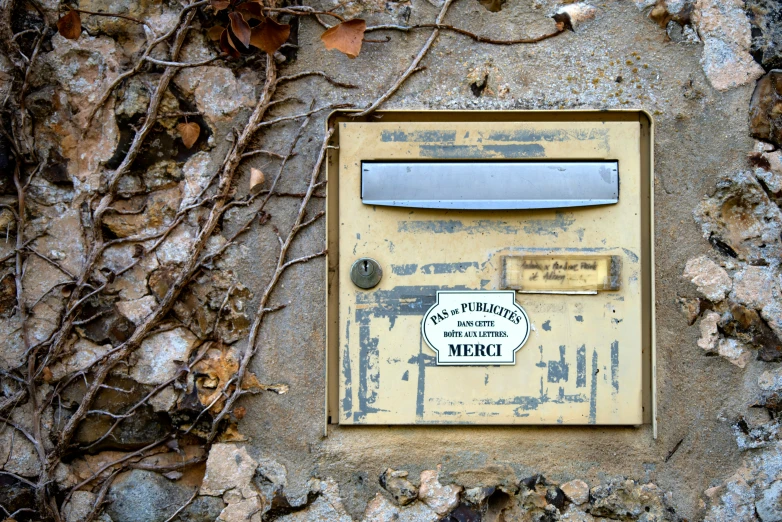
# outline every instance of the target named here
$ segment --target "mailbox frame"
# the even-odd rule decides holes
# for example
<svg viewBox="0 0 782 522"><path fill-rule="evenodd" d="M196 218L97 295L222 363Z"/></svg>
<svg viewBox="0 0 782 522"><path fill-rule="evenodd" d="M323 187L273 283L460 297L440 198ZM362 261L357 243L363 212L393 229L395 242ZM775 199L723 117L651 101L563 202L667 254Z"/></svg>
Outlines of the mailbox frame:
<svg viewBox="0 0 782 522"><path fill-rule="evenodd" d="M364 117L357 117L355 110L340 110L332 113L327 120L327 126L334 129L327 152L326 171L326 241L327 245L326 280L326 343L324 373L326 388L324 411L324 435L328 436L328 424L339 424L339 284L340 274L339 251L339 165L340 123L345 122L443 123L538 122L614 122L631 121L640 123L641 137L639 146L641 158L641 258L647 262L641 264L641 279L647 294L642 303L642 334L650 347L642 362L642 384L643 424L652 424L653 438L657 437L655 290L654 267L654 151L654 124L652 116L644 110L571 110L531 111L519 110L507 111L383 110Z"/></svg>

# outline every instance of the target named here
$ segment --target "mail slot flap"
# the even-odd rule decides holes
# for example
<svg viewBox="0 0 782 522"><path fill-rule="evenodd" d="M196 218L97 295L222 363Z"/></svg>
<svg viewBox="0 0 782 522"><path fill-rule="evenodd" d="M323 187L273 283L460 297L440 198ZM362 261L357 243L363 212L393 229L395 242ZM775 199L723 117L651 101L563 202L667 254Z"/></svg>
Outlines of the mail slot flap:
<svg viewBox="0 0 782 522"><path fill-rule="evenodd" d="M361 197L364 204L372 205L424 208L491 210L496 209L534 209L557 208L613 204L618 202L619 188L618 161L568 162L384 162L364 161L362 165Z"/></svg>

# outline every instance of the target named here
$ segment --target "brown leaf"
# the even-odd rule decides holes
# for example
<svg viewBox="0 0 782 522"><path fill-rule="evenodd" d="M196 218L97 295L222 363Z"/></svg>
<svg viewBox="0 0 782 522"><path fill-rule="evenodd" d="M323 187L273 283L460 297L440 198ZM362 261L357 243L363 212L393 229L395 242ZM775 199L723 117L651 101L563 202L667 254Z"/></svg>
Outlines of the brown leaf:
<svg viewBox="0 0 782 522"><path fill-rule="evenodd" d="M230 40L228 28L221 33L220 38L220 46L221 50L230 56L234 58L239 58L240 54L233 46Z"/></svg>
<svg viewBox="0 0 782 522"><path fill-rule="evenodd" d="M280 24L275 21L267 18L264 22L252 29L250 44L262 50L271 55L279 49L289 38L291 29L290 25L286 24Z"/></svg>
<svg viewBox="0 0 782 522"><path fill-rule="evenodd" d="M223 390L227 385L226 393L230 394L235 389L235 385L228 386L229 381L234 377L239 368L239 361L235 350L230 347L220 345L216 348L210 348L199 362L194 365L191 373L194 377L194 388L197 392L200 403L204 406L212 405L211 409L212 413L219 413L225 402Z"/></svg>
<svg viewBox="0 0 782 522"><path fill-rule="evenodd" d="M241 387L243 390L262 389L262 385L258 379L256 375L249 371L247 371L244 376L244 378L241 383Z"/></svg>
<svg viewBox="0 0 782 522"><path fill-rule="evenodd" d="M230 26L225 31L227 35L227 39L231 47L240 54L246 54L252 51L250 47L243 44L233 32Z"/></svg>
<svg viewBox="0 0 782 522"><path fill-rule="evenodd" d="M263 172L259 169L255 168L251 168L250 185L250 192L254 194L260 191L265 180L265 176Z"/></svg>
<svg viewBox="0 0 782 522"><path fill-rule="evenodd" d="M236 12L229 13L229 17L231 24L231 29L233 33L242 44L246 47L250 45L251 31L250 27L247 23L242 15Z"/></svg>
<svg viewBox="0 0 782 522"><path fill-rule="evenodd" d="M218 440L221 442L243 442L249 440L245 436L240 433L236 424L232 423L226 427L225 431L219 435Z"/></svg>
<svg viewBox="0 0 782 522"><path fill-rule="evenodd" d="M225 29L226 28L220 25L216 25L208 29L207 33L207 37L212 41L219 42L221 36Z"/></svg>
<svg viewBox="0 0 782 522"><path fill-rule="evenodd" d="M242 12L246 19L253 19L262 20L264 19L262 6L259 2L249 1L251 2L246 2L236 7L238 11Z"/></svg>
<svg viewBox="0 0 782 522"><path fill-rule="evenodd" d="M218 12L223 10L229 7L230 3L230 1L226 0L211 0L210 4Z"/></svg>
<svg viewBox="0 0 782 522"><path fill-rule="evenodd" d="M246 414L246 408L242 406L235 408L232 413L233 413L234 417L239 420L243 419Z"/></svg>
<svg viewBox="0 0 782 522"><path fill-rule="evenodd" d="M57 21L58 32L65 38L74 40L78 39L81 33L81 25L80 16L77 11L70 10Z"/></svg>
<svg viewBox="0 0 782 522"><path fill-rule="evenodd" d="M50 368L48 366L43 368L42 375L44 381L48 383L52 381L53 377L53 374Z"/></svg>
<svg viewBox="0 0 782 522"><path fill-rule="evenodd" d="M196 142L200 134L200 126L194 122L188 123L181 123L177 125L177 129L181 137L184 144L188 149L192 147Z"/></svg>
<svg viewBox="0 0 782 522"><path fill-rule="evenodd" d="M361 19L353 19L341 23L328 29L321 35L321 39L327 49L336 49L345 54L351 59L357 57L361 50L364 33L366 29L366 22Z"/></svg>

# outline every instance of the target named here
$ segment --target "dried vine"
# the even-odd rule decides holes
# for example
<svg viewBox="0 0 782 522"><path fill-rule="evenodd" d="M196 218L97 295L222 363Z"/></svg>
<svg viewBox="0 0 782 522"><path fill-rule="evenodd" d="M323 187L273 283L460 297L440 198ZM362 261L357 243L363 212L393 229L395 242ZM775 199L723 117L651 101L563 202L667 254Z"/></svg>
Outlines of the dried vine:
<svg viewBox="0 0 782 522"><path fill-rule="evenodd" d="M81 120L83 138L97 117L114 118L108 109L120 90L139 75L155 73L146 108L116 169L100 168L101 185L85 194L80 202L82 234L86 243L77 273L34 245L49 233L31 227L30 193L52 158L40 154L33 114L27 104L28 92L42 53L58 30L64 37L80 37L80 16L116 17L148 28L144 21L131 16L63 7L60 13L45 12L34 0L1 0L0 36L5 44L4 54L15 67L12 87L0 108L3 115L2 134L12 168L15 201L0 204L14 224L14 248L0 259L13 279L13 319L19 323L24 362L0 371L4 389L0 402L0 423L34 447L39 472L32 478L2 468L0 472L35 492L35 506L12 511L1 505L6 517L64 521L63 509L78 491L91 491L96 497L86 520L95 520L104 508L115 477L132 468L168 474L204 463L203 455L170 466L150 464L149 457L171 451L180 439L195 436L207 447L227 434L241 417L238 401L248 393L285 390L284 386L260 384L249 371L252 360L262 347L258 337L267 317L287 304L275 304L273 296L288 269L326 255L325 249L293 257L289 254L301 231L319 222L325 212L310 210L312 198L322 198L320 172L334 128L325 133L302 192L282 192L277 189L314 117L326 110L351 106L347 103L318 106L313 99L307 111L269 118L269 109L285 102L300 102L295 98L274 99L280 85L319 76L335 87L349 89L356 87L317 70L280 75L274 53L284 46L289 33L274 17L307 18L332 17L339 21L322 36L325 44L350 55L357 54L365 32L432 30L418 53L385 92L356 115L365 116L377 110L418 70L443 29L464 35L476 41L499 45L534 43L559 34L562 29L536 38L505 40L483 37L444 22L452 0L446 0L433 24L369 26L334 12L321 12L305 6L280 6L253 2L196 1L180 6L173 25L162 34L152 34L128 68L106 83ZM202 335L188 360L180 363L174 375L113 410L99 405L103 393L129 394L129 390L111 383L112 375L125 366L148 338L183 326L171 313L191 286L252 228L272 225L280 243L276 261L258 299L236 369L185 424L174 426L164 435L101 465L66 488L58 485L57 474L66 461L77 459L113 440L119 427L136 416L167 388L195 394L195 368L226 345L219 333L220 321L238 287L234 282L225 290L211 326ZM135 195L122 188L163 120L201 116L197 110L171 111L164 105L177 75L185 69L209 66L252 51L248 43L262 50L262 87L249 117L226 136L215 136L216 140L232 140L219 167L188 203L181 206L162 229L112 237L106 233L107 216L144 214L146 207L128 210L121 206ZM113 283L147 261L190 222L198 225L187 258L177 266L166 288L144 319L126 336L82 368L55 377L51 369L67 360L82 328L114 314L109 308L95 308L94 302L112 302ZM192 31L207 31L203 24L225 10L231 22L221 33L233 50L221 43L222 55L195 61L182 60L181 53ZM244 165L260 155L279 162L269 186L239 198L237 187ZM47 263L64 277L29 304L26 274L32 257ZM44 339L34 340L29 332L38 307L49 299L61 299L54 329ZM273 198L299 198L294 221L281 233L265 209ZM293 139L280 151L261 147L262 136L289 122L300 122ZM247 217L217 249L210 247L230 210L242 209ZM79 431L91 417L106 417L108 425L100 435L85 443L77 438ZM104 262L114 248L133 245L133 261L113 271ZM29 26L13 32L12 13L24 13ZM197 497L197 491L170 515L172 521ZM71 408L63 406L77 389L79 399ZM195 139L201 127L195 124Z"/></svg>

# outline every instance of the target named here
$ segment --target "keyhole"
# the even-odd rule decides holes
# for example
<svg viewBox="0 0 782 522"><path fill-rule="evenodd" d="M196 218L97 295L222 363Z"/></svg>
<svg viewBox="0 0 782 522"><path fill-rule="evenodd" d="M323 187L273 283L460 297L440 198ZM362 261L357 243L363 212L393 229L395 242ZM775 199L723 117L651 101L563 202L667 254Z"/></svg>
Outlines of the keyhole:
<svg viewBox="0 0 782 522"><path fill-rule="evenodd" d="M382 276L382 270L375 261L369 258L361 258L356 261L351 268L351 278L354 284L364 289L368 289L377 285Z"/></svg>

